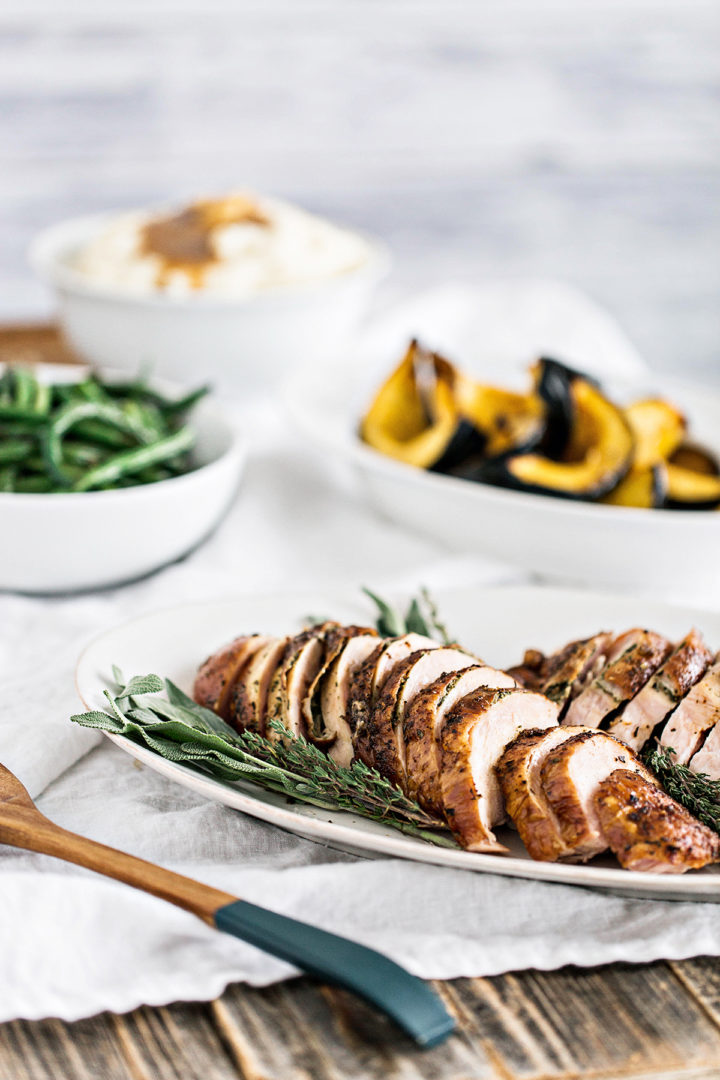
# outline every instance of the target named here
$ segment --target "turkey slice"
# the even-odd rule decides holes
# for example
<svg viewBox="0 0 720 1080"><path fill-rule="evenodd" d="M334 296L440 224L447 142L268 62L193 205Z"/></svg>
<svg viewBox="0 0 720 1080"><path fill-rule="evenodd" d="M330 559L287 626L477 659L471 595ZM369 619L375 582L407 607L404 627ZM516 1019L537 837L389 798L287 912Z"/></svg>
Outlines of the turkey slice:
<svg viewBox="0 0 720 1080"><path fill-rule="evenodd" d="M516 682L508 673L479 664L463 670L442 675L418 694L406 709L403 732L406 751L406 773L407 793L429 812L440 816L444 813L440 777L442 757L440 735L445 716L466 695L480 688L515 688Z"/></svg>
<svg viewBox="0 0 720 1080"><path fill-rule="evenodd" d="M702 746L707 732L714 728L720 716L720 661L716 660L704 675L689 691L668 719L660 736L660 745L673 749L675 760L681 764L687 764Z"/></svg>
<svg viewBox="0 0 720 1080"><path fill-rule="evenodd" d="M555 748L546 758L541 770L542 789L558 823L561 837L567 850L563 857L566 861L584 861L605 850L608 844L601 826L594 800L599 784L617 769L629 770L643 776L649 783L656 784L655 780L630 748L607 733L591 729L575 735Z"/></svg>
<svg viewBox="0 0 720 1080"><path fill-rule="evenodd" d="M654 730L672 711L695 683L702 677L712 660L712 654L707 647L701 634L693 629L677 647L661 668L627 705L620 716L608 726L607 730L635 750L640 751L652 734Z"/></svg>
<svg viewBox="0 0 720 1080"><path fill-rule="evenodd" d="M475 851L486 850L488 844L498 844L492 829L506 819L501 789L494 769L506 747L522 730L534 728L543 729L557 725L557 706L541 694L521 689L490 689L482 688L464 696L446 716L441 733L442 754L441 781L444 810L448 824L464 848Z"/></svg>
<svg viewBox="0 0 720 1080"><path fill-rule="evenodd" d="M416 651L395 666L385 682L368 721L368 741L372 748L373 763L380 773L397 786L406 789L406 761L404 731L404 721L408 707L422 690L441 676L458 672L475 664L477 659L457 648L448 647Z"/></svg>
<svg viewBox="0 0 720 1080"><path fill-rule="evenodd" d="M194 681L193 698L197 703L215 712L228 722L230 717L231 699L235 683L244 667L255 654L273 639L258 634L249 636L239 637L223 648L210 656L201 666Z"/></svg>
<svg viewBox="0 0 720 1080"><path fill-rule="evenodd" d="M671 650L671 644L664 637L651 631L640 629L634 629L622 635L614 642L608 657L608 661L596 678L571 702L563 721L567 725L599 728L602 722L639 691L666 659Z"/></svg>
<svg viewBox="0 0 720 1080"><path fill-rule="evenodd" d="M563 839L559 823L542 787L542 768L548 757L559 745L578 734L592 729L564 726L543 730L524 731L506 748L499 761L496 770L508 815L517 828L519 835L532 858L539 861L556 861L571 855L572 851Z"/></svg>

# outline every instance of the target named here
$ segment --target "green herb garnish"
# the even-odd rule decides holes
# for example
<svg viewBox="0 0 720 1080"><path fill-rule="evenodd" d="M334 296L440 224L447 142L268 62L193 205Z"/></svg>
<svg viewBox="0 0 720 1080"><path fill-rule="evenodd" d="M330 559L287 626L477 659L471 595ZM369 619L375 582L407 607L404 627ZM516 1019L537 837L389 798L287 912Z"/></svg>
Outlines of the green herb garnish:
<svg viewBox="0 0 720 1080"><path fill-rule="evenodd" d="M151 675L135 677L124 685L121 673L114 668L115 692L105 691L109 711L94 711L70 717L73 722L125 737L170 761L186 765L223 781L249 781L265 789L328 810L344 810L393 827L405 833L441 846L458 847L441 822L426 813L421 807L373 769L356 760L347 768L341 767L301 736L293 736L276 720L269 725L282 738L272 743L256 733L237 733L216 714L198 705L170 680ZM167 697L156 696L164 690Z"/></svg>
<svg viewBox="0 0 720 1080"><path fill-rule="evenodd" d="M452 641L445 626L439 619L436 605L425 587L421 588L419 598L413 598L404 616L389 603L366 587L362 590L376 605L378 609L376 627L381 636L392 637L401 636L408 633L417 633L429 637L436 636L446 645L451 645Z"/></svg>
<svg viewBox="0 0 720 1080"><path fill-rule="evenodd" d="M184 421L190 410L207 391L205 387L174 402L153 390L141 379L125 383L109 383L92 374L79 382L48 385L39 382L31 371L10 365L0 376L0 491L22 493L84 492L150 483L186 472L191 468L189 454L194 444L194 434Z"/></svg>
<svg viewBox="0 0 720 1080"><path fill-rule="evenodd" d="M720 780L715 780L702 773L696 773L686 766L675 761L672 748L657 744L643 753L644 763L656 776L667 793L688 810L700 821L714 831L720 834Z"/></svg>

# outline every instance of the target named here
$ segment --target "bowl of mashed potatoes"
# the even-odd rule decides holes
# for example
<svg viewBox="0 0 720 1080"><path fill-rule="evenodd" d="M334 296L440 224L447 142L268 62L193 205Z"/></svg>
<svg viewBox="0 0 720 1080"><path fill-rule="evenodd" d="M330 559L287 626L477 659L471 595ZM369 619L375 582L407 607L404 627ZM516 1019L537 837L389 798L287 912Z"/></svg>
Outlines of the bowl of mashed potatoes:
<svg viewBox="0 0 720 1080"><path fill-rule="evenodd" d="M163 376L197 378L200 374L216 381L218 387L239 391L269 388L298 363L342 356L345 346L366 309L374 288L388 270L389 256L383 244L274 198L242 192L157 211L143 210L73 219L49 228L37 237L29 253L34 268L56 291L61 323L71 346L92 363L135 372L143 367Z"/></svg>

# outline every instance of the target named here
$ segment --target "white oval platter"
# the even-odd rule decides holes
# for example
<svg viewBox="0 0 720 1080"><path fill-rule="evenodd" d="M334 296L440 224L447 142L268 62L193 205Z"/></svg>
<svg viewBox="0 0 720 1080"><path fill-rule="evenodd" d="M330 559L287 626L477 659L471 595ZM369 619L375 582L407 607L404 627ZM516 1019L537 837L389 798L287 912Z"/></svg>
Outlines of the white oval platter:
<svg viewBox="0 0 720 1080"><path fill-rule="evenodd" d="M402 858L448 867L603 889L630 895L662 899L720 901L720 868L679 875L628 872L609 859L597 859L586 866L532 862L511 829L500 830L500 837L512 852L507 856L471 853L437 846L344 812L331 812L296 803L243 782L228 784L164 759L122 737L108 736L122 749L156 771L203 796L312 840L368 857ZM103 688L112 685L112 665L117 665L126 677L153 672L168 677L189 692L198 665L212 652L234 636L257 631L282 634L298 631L305 616L328 617L353 623L372 620L371 608L359 592L354 594L290 593L245 597L173 608L143 616L104 633L85 648L76 668L77 691L87 709L104 709ZM433 590L442 617L454 637L491 664L506 667L518 662L527 646L549 650L602 629L622 630L634 625L650 626L677 640L693 625L703 631L712 647L720 647L720 615L640 598L534 586L478 587Z"/></svg>

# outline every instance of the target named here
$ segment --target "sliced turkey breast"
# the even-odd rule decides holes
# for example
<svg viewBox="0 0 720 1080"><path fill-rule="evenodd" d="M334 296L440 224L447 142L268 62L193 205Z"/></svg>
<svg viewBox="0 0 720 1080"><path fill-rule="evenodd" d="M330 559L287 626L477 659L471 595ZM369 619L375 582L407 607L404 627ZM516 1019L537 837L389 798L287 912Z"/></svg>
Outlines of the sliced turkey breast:
<svg viewBox="0 0 720 1080"><path fill-rule="evenodd" d="M578 696L585 688L600 672L605 665L613 639L611 634L603 632L590 638L572 642L548 659L546 676L541 686L540 690L563 710L569 701Z"/></svg>
<svg viewBox="0 0 720 1080"><path fill-rule="evenodd" d="M584 861L605 850L608 845L601 826L594 800L599 783L617 769L624 769L642 775L650 784L656 784L654 778L627 746L605 732L587 730L558 745L546 757L541 770L542 789L558 823L561 837L566 849L563 859L569 861Z"/></svg>
<svg viewBox="0 0 720 1080"><path fill-rule="evenodd" d="M412 633L398 637L383 639L373 652L355 672L351 678L350 691L350 719L355 755L370 764L372 760L372 748L367 736L367 725L371 711L387 678L395 665L406 659L411 653L425 649L441 648L440 644L432 639L423 635Z"/></svg>
<svg viewBox="0 0 720 1080"><path fill-rule="evenodd" d="M266 737L271 741L277 741L283 737L269 726L272 720L278 721L293 735L306 735L303 713L303 706L309 688L322 666L323 662L326 634L337 624L323 624L308 629L290 639L270 683L267 700Z"/></svg>
<svg viewBox="0 0 720 1080"><path fill-rule="evenodd" d="M549 659L542 651L530 648L526 650L521 663L507 669L507 674L511 676L516 684L524 688L539 691L547 676L547 667Z"/></svg>
<svg viewBox="0 0 720 1080"><path fill-rule="evenodd" d="M231 695L229 710L229 721L239 731L248 730L264 735L268 692L271 681L284 654L289 638L270 638L250 660L235 683Z"/></svg>
<svg viewBox="0 0 720 1080"><path fill-rule="evenodd" d="M641 750L656 728L670 713L690 689L703 675L712 659L712 654L707 647L701 634L694 628L680 643L659 670L626 706L620 716L610 723L607 730L637 751Z"/></svg>
<svg viewBox="0 0 720 1080"><path fill-rule="evenodd" d="M255 635L235 638L231 643L210 656L201 666L194 681L193 698L197 703L215 712L227 721L230 715L231 698L234 685L241 671L253 655L273 639L255 633Z"/></svg>
<svg viewBox="0 0 720 1080"><path fill-rule="evenodd" d="M689 691L677 707L671 714L661 733L660 744L673 750L675 759L679 764L687 764L702 746L706 735L716 724L720 716L720 661L716 660L703 676Z"/></svg>
<svg viewBox="0 0 720 1080"><path fill-rule="evenodd" d="M378 633L369 626L351 626L334 626L325 634L325 649L321 666L311 683L302 705L302 715L304 724L308 731L308 738L319 746L329 746L337 737L336 726L328 727L323 712L322 693L325 677L351 638L364 637L371 639L373 649L378 645Z"/></svg>
<svg viewBox="0 0 720 1080"><path fill-rule="evenodd" d="M563 721L569 725L596 728L620 706L634 696L645 684L664 661L671 651L671 645L664 637L651 631L640 629L634 629L622 635L614 642L608 655L608 661L598 675L570 704Z"/></svg>
<svg viewBox="0 0 720 1080"><path fill-rule="evenodd" d="M559 823L542 787L542 769L547 758L554 749L576 735L593 729L563 726L540 730L524 731L507 746L495 767L508 815L516 827L525 847L533 859L540 861L555 861L572 856L572 850L564 841Z"/></svg>
<svg viewBox="0 0 720 1080"><path fill-rule="evenodd" d="M339 765L346 767L350 764L354 756L354 752L350 722L350 686L353 675L364 661L377 649L378 639L376 632L373 632L348 639L341 651L325 673L319 684L322 719L329 738L334 735L329 745L328 755Z"/></svg>
<svg viewBox="0 0 720 1080"><path fill-rule="evenodd" d="M720 837L693 817L687 810L654 784L649 783L635 773L623 769L615 771L598 785L594 800L600 826L609 846L625 869L645 872L680 873L720 860Z"/></svg>
<svg viewBox="0 0 720 1080"><path fill-rule="evenodd" d="M522 689L479 689L463 697L446 716L441 733L442 754L441 781L444 810L448 824L464 848L476 851L488 850L488 845L498 845L492 829L506 819L501 789L494 769L506 746L523 730L532 728L543 729L557 725L557 706L540 694Z"/></svg>
<svg viewBox="0 0 720 1080"><path fill-rule="evenodd" d="M443 803L440 776L442 757L440 734L446 714L466 695L480 688L514 688L517 684L509 674L483 665L476 665L459 672L444 673L418 694L407 707L403 724L406 755L406 775L407 793L430 813L443 816Z"/></svg>
<svg viewBox="0 0 720 1080"><path fill-rule="evenodd" d="M336 739L337 734L336 725L329 726L323 714L322 701L322 689L326 676L350 639L357 638L368 638L373 642L372 648L376 647L378 640L377 632L371 628L352 625L329 628L325 635L323 661L315 677L308 688L302 708L304 724L310 740L319 745L327 747Z"/></svg>
<svg viewBox="0 0 720 1080"><path fill-rule="evenodd" d="M372 763L377 770L393 783L406 790L406 760L404 730L404 720L408 707L419 693L441 675L462 671L477 662L475 658L459 649L447 647L416 651L396 665L386 680L367 721L367 740L372 749Z"/></svg>
<svg viewBox="0 0 720 1080"><path fill-rule="evenodd" d="M693 772L705 775L714 780L720 780L720 723L717 723L709 732L702 746L693 756L688 763L689 767Z"/></svg>

